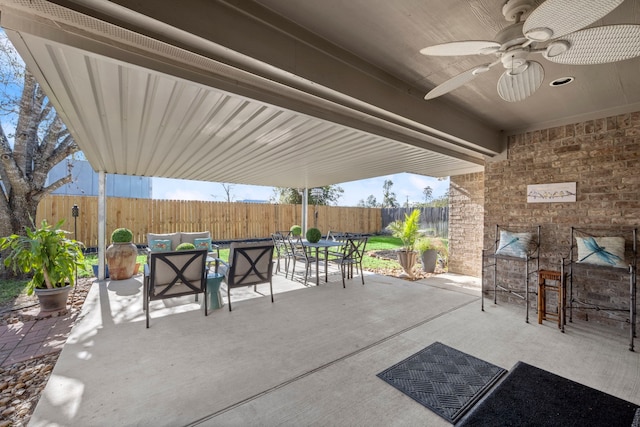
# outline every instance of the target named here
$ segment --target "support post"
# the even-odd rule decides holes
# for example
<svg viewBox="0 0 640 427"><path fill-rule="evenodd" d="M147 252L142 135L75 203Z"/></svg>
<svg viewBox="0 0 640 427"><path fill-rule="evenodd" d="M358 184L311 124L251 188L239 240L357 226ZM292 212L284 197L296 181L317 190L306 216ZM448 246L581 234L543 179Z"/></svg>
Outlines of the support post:
<svg viewBox="0 0 640 427"><path fill-rule="evenodd" d="M98 176L98 181L99 185L98 190L98 277L99 280L104 280L106 277L105 257L106 245L105 247L106 239L106 173L103 171L99 171Z"/></svg>

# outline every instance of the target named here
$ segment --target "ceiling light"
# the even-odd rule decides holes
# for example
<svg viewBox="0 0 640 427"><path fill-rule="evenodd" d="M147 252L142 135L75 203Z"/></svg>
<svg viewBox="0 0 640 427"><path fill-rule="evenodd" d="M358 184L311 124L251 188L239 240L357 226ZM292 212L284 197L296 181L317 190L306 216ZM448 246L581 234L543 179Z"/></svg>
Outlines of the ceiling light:
<svg viewBox="0 0 640 427"><path fill-rule="evenodd" d="M569 84L575 80L575 78L574 77L566 76L568 77L563 77L553 80L549 85L553 87L563 86Z"/></svg>

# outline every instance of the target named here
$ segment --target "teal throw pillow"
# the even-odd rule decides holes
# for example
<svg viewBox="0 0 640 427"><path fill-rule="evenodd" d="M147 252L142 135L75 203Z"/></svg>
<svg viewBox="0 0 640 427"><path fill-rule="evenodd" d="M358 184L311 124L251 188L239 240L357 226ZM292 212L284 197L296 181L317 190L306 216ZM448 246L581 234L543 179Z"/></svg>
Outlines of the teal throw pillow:
<svg viewBox="0 0 640 427"><path fill-rule="evenodd" d="M170 240L152 240L150 241L150 245L149 247L152 252L167 252L172 250L171 243L173 242Z"/></svg>
<svg viewBox="0 0 640 427"><path fill-rule="evenodd" d="M622 237L576 237L578 256L577 262L597 265L608 266L618 268L626 268L629 266L625 262L625 239Z"/></svg>
<svg viewBox="0 0 640 427"><path fill-rule="evenodd" d="M500 238L497 250L496 255L516 257L519 258L527 258L530 248L532 240L532 233L516 233L504 230L500 230Z"/></svg>
<svg viewBox="0 0 640 427"><path fill-rule="evenodd" d="M198 238L194 239L194 244L196 249L204 249L208 251L211 251L211 238Z"/></svg>

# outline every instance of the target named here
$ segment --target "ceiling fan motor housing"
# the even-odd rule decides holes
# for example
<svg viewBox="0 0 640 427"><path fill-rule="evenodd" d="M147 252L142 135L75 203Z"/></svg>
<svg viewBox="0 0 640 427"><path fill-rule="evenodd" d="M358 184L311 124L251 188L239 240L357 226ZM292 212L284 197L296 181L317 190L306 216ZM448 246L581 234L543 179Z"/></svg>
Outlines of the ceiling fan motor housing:
<svg viewBox="0 0 640 427"><path fill-rule="evenodd" d="M503 5L502 12L506 20L508 21L515 22L513 21L519 22L522 16L529 12L532 8L532 0L509 0Z"/></svg>

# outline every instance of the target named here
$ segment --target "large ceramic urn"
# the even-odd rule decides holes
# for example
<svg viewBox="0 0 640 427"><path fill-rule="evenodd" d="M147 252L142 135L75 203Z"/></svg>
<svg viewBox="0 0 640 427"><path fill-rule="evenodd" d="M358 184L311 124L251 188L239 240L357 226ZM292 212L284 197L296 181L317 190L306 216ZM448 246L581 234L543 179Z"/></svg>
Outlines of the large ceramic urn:
<svg viewBox="0 0 640 427"><path fill-rule="evenodd" d="M415 266L417 258L417 252L404 250L397 251L398 262L403 267L405 277L412 279L414 279L413 267Z"/></svg>
<svg viewBox="0 0 640 427"><path fill-rule="evenodd" d="M106 258L110 280L122 280L131 278L134 274L134 270L136 265L137 253L137 249L136 245L130 242L124 243L118 243L114 242L106 249Z"/></svg>

